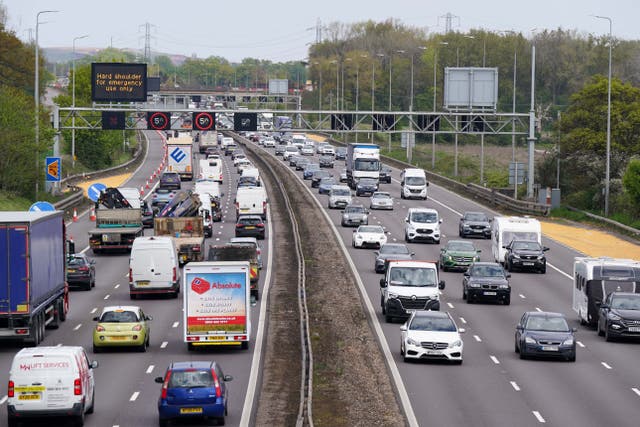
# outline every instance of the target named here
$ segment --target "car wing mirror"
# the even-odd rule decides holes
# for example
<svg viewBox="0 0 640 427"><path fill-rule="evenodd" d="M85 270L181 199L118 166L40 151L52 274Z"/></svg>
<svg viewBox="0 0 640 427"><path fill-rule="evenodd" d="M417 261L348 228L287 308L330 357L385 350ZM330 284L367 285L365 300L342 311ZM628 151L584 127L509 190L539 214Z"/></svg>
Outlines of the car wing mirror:
<svg viewBox="0 0 640 427"><path fill-rule="evenodd" d="M505 276L506 278L510 278L511 276L511 274L510 273L506 273Z"/></svg>
<svg viewBox="0 0 640 427"><path fill-rule="evenodd" d="M380 279L380 287L382 288L386 288L387 286L386 280L383 278L384 279Z"/></svg>
<svg viewBox="0 0 640 427"><path fill-rule="evenodd" d="M444 290L445 288L445 281L443 280L439 282L438 287L440 290Z"/></svg>
<svg viewBox="0 0 640 427"><path fill-rule="evenodd" d="M478 253L481 253L482 251L483 250L479 249L475 251Z"/></svg>
<svg viewBox="0 0 640 427"><path fill-rule="evenodd" d="M439 220L439 223L442 223L443 221L443 220L441 217Z"/></svg>
<svg viewBox="0 0 640 427"><path fill-rule="evenodd" d="M100 317L99 316L95 316L94 318L93 316L93 321L99 321Z"/></svg>
<svg viewBox="0 0 640 427"><path fill-rule="evenodd" d="M594 304L601 309L608 309L609 307L609 305L605 303L597 302Z"/></svg>
<svg viewBox="0 0 640 427"><path fill-rule="evenodd" d="M164 378L162 377L156 377L154 380L154 382L159 383L164 383Z"/></svg>
<svg viewBox="0 0 640 427"><path fill-rule="evenodd" d="M376 257L380 255L379 251L375 251L374 254Z"/></svg>
<svg viewBox="0 0 640 427"><path fill-rule="evenodd" d="M406 323L400 326L400 330L404 332L405 331L407 331L408 327L407 329L407 325Z"/></svg>
<svg viewBox="0 0 640 427"><path fill-rule="evenodd" d="M542 249L543 251L547 251L551 248L547 247L543 247Z"/></svg>
<svg viewBox="0 0 640 427"><path fill-rule="evenodd" d="M462 334L466 332L466 329L462 328L460 328L459 327L458 332Z"/></svg>
<svg viewBox="0 0 640 427"><path fill-rule="evenodd" d="M470 273L467 271L466 270L463 274L464 277L470 277Z"/></svg>
<svg viewBox="0 0 640 427"><path fill-rule="evenodd" d="M516 328L517 331L522 331L523 329L522 325L517 325Z"/></svg>
<svg viewBox="0 0 640 427"><path fill-rule="evenodd" d="M153 317L149 315L146 315L145 318L145 320L152 321L153 319Z"/></svg>
<svg viewBox="0 0 640 427"><path fill-rule="evenodd" d="M93 369L97 368L99 366L99 362L96 360L92 360L90 364L90 368Z"/></svg>

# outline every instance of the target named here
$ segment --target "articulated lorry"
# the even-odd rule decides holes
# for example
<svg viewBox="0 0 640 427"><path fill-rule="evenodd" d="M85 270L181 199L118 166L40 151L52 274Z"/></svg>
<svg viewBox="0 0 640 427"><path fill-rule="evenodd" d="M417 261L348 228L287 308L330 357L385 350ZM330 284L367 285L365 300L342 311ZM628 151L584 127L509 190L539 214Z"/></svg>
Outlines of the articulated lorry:
<svg viewBox="0 0 640 427"><path fill-rule="evenodd" d="M36 346L45 338L45 328L57 328L65 320L69 309L68 288L66 281L66 258L69 248L65 235L64 213L60 211L50 212L6 212L0 212L0 274L2 278L0 285L0 340L19 340L30 346Z"/></svg>
<svg viewBox="0 0 640 427"><path fill-rule="evenodd" d="M248 348L251 333L250 308L249 273L250 266L248 262L229 261L227 262L196 262L188 263L184 268L184 290L183 295L184 311L184 339L190 351L199 346L226 345L240 346L243 350Z"/></svg>
<svg viewBox="0 0 640 427"><path fill-rule="evenodd" d="M346 163L347 183L354 190L358 181L363 178L372 178L378 181L380 168L380 150L378 145L363 143L352 143L347 146Z"/></svg>
<svg viewBox="0 0 640 427"><path fill-rule="evenodd" d="M101 194L96 204L96 228L89 231L89 245L95 255L105 252L122 251L130 252L135 238L143 235L142 213L139 195L135 189L123 187L124 188L107 188Z"/></svg>

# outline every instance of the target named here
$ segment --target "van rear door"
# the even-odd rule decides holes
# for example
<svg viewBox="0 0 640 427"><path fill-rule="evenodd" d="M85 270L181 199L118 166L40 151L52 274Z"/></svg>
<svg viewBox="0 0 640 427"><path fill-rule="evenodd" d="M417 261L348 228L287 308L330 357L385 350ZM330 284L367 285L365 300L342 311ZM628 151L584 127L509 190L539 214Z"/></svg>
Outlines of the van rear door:
<svg viewBox="0 0 640 427"><path fill-rule="evenodd" d="M150 247L148 248L138 248L132 255L132 264L131 262L133 286L136 288L146 289L155 288L170 288L173 284L173 276L175 265L175 256L169 247Z"/></svg>
<svg viewBox="0 0 640 427"><path fill-rule="evenodd" d="M11 375L11 380L14 384L14 391L15 395L13 403L17 411L41 411L71 408L75 402L74 395L74 380L79 377L77 363L71 355L55 354L31 354L15 359Z"/></svg>

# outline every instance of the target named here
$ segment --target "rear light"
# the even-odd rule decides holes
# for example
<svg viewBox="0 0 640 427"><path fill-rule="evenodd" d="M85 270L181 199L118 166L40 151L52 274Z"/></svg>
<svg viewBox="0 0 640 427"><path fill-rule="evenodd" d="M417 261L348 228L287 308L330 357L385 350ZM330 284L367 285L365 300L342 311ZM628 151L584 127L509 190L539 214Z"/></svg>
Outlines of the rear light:
<svg viewBox="0 0 640 427"><path fill-rule="evenodd" d="M173 267L172 281L175 283L177 280L177 271L176 267Z"/></svg>
<svg viewBox="0 0 640 427"><path fill-rule="evenodd" d="M13 398L15 394L14 389L14 382L10 380L9 382L8 380L8 391L7 395L9 398Z"/></svg>
<svg viewBox="0 0 640 427"><path fill-rule="evenodd" d="M132 284L133 282L132 274L132 270L133 269L129 268L129 283Z"/></svg>
<svg viewBox="0 0 640 427"><path fill-rule="evenodd" d="M105 328L101 325L97 325L96 327L96 331L99 332L104 332L105 330Z"/></svg>
<svg viewBox="0 0 640 427"><path fill-rule="evenodd" d="M200 252L201 248L199 245L195 245L197 246L193 246L192 249L193 252Z"/></svg>
<svg viewBox="0 0 640 427"><path fill-rule="evenodd" d="M162 388L161 395L161 399L166 399L167 397L167 393L168 385L171 375L171 371L168 371L165 378Z"/></svg>
<svg viewBox="0 0 640 427"><path fill-rule="evenodd" d="M142 330L142 326L138 324L138 325L133 326L132 329L134 331L140 331Z"/></svg>
<svg viewBox="0 0 640 427"><path fill-rule="evenodd" d="M258 223L256 226L260 228L264 228L264 223Z"/></svg>
<svg viewBox="0 0 640 427"><path fill-rule="evenodd" d="M170 193L169 196L169 198L173 198L174 194L175 193Z"/></svg>
<svg viewBox="0 0 640 427"><path fill-rule="evenodd" d="M243 228L244 226L245 225L241 223L237 223L236 226L236 228Z"/></svg>
<svg viewBox="0 0 640 427"><path fill-rule="evenodd" d="M79 267L78 270L81 271L89 271L89 268L85 266L81 267Z"/></svg>
<svg viewBox="0 0 640 427"><path fill-rule="evenodd" d="M218 398L222 397L222 392L219 379L215 372L216 371L212 369L211 372L213 377L215 389L216 389L216 397Z"/></svg>
<svg viewBox="0 0 640 427"><path fill-rule="evenodd" d="M80 378L76 378L74 381L74 395L82 395L82 383Z"/></svg>

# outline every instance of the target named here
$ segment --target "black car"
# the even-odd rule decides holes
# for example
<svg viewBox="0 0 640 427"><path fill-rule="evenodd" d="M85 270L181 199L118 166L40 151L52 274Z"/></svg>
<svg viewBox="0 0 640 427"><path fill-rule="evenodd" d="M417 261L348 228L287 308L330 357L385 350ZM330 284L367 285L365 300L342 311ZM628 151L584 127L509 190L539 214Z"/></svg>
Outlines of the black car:
<svg viewBox="0 0 640 427"><path fill-rule="evenodd" d="M347 151L346 147L337 147L335 151L335 160L346 160Z"/></svg>
<svg viewBox="0 0 640 427"><path fill-rule="evenodd" d="M176 172L163 172L160 178L159 184L159 188L164 189L170 189L181 190L181 182L180 175Z"/></svg>
<svg viewBox="0 0 640 427"><path fill-rule="evenodd" d="M204 152L205 156L205 157L209 155L219 154L219 147L217 146L208 146L210 147L206 147Z"/></svg>
<svg viewBox="0 0 640 427"><path fill-rule="evenodd" d="M632 338L636 338L640 337L640 294L616 291L610 293L604 301L599 307L597 329L599 335L605 337L606 341L611 341L616 338L628 337Z"/></svg>
<svg viewBox="0 0 640 427"><path fill-rule="evenodd" d="M374 268L376 273L384 273L390 260L412 260L415 252L410 252L407 246L401 243L385 243L379 250L375 252L376 258L375 257Z"/></svg>
<svg viewBox="0 0 640 427"><path fill-rule="evenodd" d="M541 246L537 241L519 240L512 240L509 244L502 247L506 250L504 264L508 271L514 271L515 269L524 270L532 270L537 271L543 274L546 272L546 258L545 253L550 248Z"/></svg>
<svg viewBox="0 0 640 427"><path fill-rule="evenodd" d="M276 145L274 153L277 156L282 156L286 150L285 151L286 146L284 145Z"/></svg>
<svg viewBox="0 0 640 427"><path fill-rule="evenodd" d="M265 239L265 225L263 220L260 215L240 215L236 221L235 230L235 237L255 237L258 239Z"/></svg>
<svg viewBox="0 0 640 427"><path fill-rule="evenodd" d="M480 300L492 300L502 302L506 305L510 305L510 299L511 289L508 279L511 275L505 272L503 268L500 264L492 262L474 262L468 268L463 277L463 299L470 303Z"/></svg>
<svg viewBox="0 0 640 427"><path fill-rule="evenodd" d="M334 158L328 155L324 155L319 158L319 166L322 168L333 168L334 166Z"/></svg>
<svg viewBox="0 0 640 427"><path fill-rule="evenodd" d="M520 354L521 359L535 356L544 357L563 358L574 363L576 359L576 351L575 328L570 328L564 315L560 313L544 312L535 312L525 312L520 321L516 327L515 338L515 352Z"/></svg>
<svg viewBox="0 0 640 427"><path fill-rule="evenodd" d="M391 175L392 171L390 167L385 166L381 166L381 168L379 172L379 182L382 183L391 183Z"/></svg>
<svg viewBox="0 0 640 427"><path fill-rule="evenodd" d="M144 228L153 228L154 224L154 217L155 215L153 210L147 201L143 201L141 206L142 216L142 223Z"/></svg>
<svg viewBox="0 0 640 427"><path fill-rule="evenodd" d="M371 196L374 192L378 190L378 184L377 180L370 178L361 178L356 185L356 196Z"/></svg>
<svg viewBox="0 0 640 427"><path fill-rule="evenodd" d="M67 281L70 287L80 287L85 290L89 291L93 287L95 287L95 261L82 254L71 254L67 259L67 266L66 273Z"/></svg>
<svg viewBox="0 0 640 427"><path fill-rule="evenodd" d="M319 187L320 180L325 177L333 176L328 171L324 170L320 170L313 172L311 179L311 184L312 188L316 188Z"/></svg>
<svg viewBox="0 0 640 427"><path fill-rule="evenodd" d="M300 171L302 171L304 168L306 164L310 163L309 159L301 156L296 159L295 168L295 170Z"/></svg>
<svg viewBox="0 0 640 427"><path fill-rule="evenodd" d="M487 239L491 238L491 221L485 213L481 212L465 212L459 222L459 237L478 236Z"/></svg>

